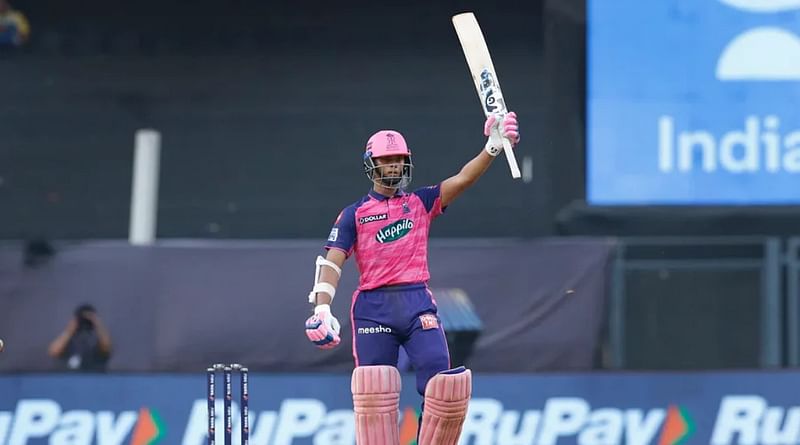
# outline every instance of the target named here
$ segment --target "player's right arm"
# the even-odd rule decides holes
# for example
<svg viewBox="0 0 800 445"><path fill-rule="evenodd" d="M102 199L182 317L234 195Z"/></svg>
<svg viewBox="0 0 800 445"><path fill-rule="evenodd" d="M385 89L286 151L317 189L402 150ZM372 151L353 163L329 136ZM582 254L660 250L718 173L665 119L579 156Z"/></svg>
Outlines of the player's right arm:
<svg viewBox="0 0 800 445"><path fill-rule="evenodd" d="M327 253L325 258L318 256L315 263L315 282L309 297L309 302L315 306L313 315L306 321L305 327L307 336L318 348L327 349L337 346L340 342L340 324L331 312L331 304L335 296L344 263L354 247L356 234L355 225L355 206L351 206L344 209L337 218L331 231L325 246Z"/></svg>
<svg viewBox="0 0 800 445"><path fill-rule="evenodd" d="M483 150L463 167L457 174L442 181L440 188L441 203L442 207L446 207L472 185L483 175L497 155L503 151L502 137L508 138L511 142L512 146L516 146L519 140L518 124L515 112L511 112L504 116L498 115L489 115L484 125L484 133L488 138Z"/></svg>
<svg viewBox="0 0 800 445"><path fill-rule="evenodd" d="M340 274L332 267L327 266L321 268L319 276L319 282L330 284L334 290L337 288L340 278ZM330 249L327 253L325 260L336 265L340 271L342 269L347 257L344 251L337 249ZM315 292L315 306L323 304L330 305L333 299L332 295L328 291Z"/></svg>

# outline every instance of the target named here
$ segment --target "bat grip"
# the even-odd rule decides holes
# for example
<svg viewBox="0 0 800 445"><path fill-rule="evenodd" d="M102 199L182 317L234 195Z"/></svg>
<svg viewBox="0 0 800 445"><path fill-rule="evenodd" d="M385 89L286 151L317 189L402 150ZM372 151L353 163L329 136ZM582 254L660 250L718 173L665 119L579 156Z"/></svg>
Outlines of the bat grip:
<svg viewBox="0 0 800 445"><path fill-rule="evenodd" d="M505 155L511 172L512 178L516 179L521 177L521 173L514 153L513 148L510 142L506 137L502 137L503 146Z"/></svg>

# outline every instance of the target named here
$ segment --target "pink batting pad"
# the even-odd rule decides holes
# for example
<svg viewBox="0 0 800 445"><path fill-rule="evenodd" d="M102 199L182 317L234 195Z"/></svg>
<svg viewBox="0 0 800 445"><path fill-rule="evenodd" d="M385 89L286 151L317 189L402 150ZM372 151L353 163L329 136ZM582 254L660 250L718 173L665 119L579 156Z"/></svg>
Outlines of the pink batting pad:
<svg viewBox="0 0 800 445"><path fill-rule="evenodd" d="M351 388L353 396L355 418L356 440L356 445L399 445L399 428L398 421L401 378L397 368L390 366L364 366L355 368L352 375Z"/></svg>
<svg viewBox="0 0 800 445"><path fill-rule="evenodd" d="M470 399L472 387L472 375L470 370L464 368L462 372L445 371L433 377L426 386L423 418L419 438L419 445L456 445L459 439Z"/></svg>

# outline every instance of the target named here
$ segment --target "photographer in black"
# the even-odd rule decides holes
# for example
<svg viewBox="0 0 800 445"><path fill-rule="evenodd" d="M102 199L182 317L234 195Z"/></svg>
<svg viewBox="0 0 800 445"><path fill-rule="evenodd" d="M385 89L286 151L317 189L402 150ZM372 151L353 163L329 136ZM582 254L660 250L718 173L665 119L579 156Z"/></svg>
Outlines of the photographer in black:
<svg viewBox="0 0 800 445"><path fill-rule="evenodd" d="M51 343L48 350L49 355L54 358L59 359L66 369L74 371L101 372L106 370L107 363L111 355L112 346L110 334L98 316L94 307L88 304L84 304L77 307L73 316L62 333L55 339Z"/></svg>

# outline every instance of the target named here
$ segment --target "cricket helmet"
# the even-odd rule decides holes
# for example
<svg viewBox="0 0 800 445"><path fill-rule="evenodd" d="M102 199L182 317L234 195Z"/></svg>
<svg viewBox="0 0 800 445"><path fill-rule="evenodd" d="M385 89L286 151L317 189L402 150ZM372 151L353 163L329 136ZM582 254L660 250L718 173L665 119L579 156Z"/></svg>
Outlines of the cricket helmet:
<svg viewBox="0 0 800 445"><path fill-rule="evenodd" d="M368 139L363 157L363 165L365 173L372 182L387 188L402 189L408 186L411 182L413 166L411 159L411 153L403 135L394 130L380 130L374 134ZM398 155L403 156L404 160L401 169L400 176L394 175L384 176L374 160L378 158Z"/></svg>

